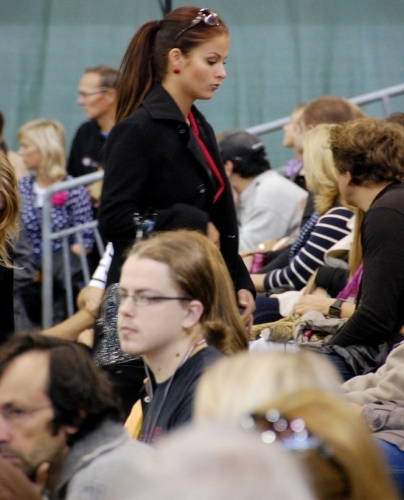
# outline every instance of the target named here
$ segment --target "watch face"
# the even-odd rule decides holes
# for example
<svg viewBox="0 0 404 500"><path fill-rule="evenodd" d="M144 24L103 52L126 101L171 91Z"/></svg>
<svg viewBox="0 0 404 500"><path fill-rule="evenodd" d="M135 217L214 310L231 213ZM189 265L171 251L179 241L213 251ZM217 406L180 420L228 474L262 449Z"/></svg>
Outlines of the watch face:
<svg viewBox="0 0 404 500"><path fill-rule="evenodd" d="M341 306L344 301L341 299L337 299L329 308L328 316L339 318L340 318L341 310Z"/></svg>
<svg viewBox="0 0 404 500"><path fill-rule="evenodd" d="M333 306L330 306L328 315L334 317L339 317L340 315L340 308L332 305Z"/></svg>

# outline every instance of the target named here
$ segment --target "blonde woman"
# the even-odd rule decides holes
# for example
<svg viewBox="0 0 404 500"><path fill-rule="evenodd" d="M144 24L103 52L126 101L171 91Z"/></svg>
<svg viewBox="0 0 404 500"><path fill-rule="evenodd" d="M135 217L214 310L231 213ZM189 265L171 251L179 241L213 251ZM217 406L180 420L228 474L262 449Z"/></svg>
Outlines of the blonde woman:
<svg viewBox="0 0 404 500"><path fill-rule="evenodd" d="M381 454L371 437L364 421L339 398L319 390L312 389L285 394L269 401L243 420L244 427L253 428L261 434L263 440L271 447L270 436L300 459L306 468L308 478L319 500L339 499L352 500L398 500L399 497L388 474Z"/></svg>
<svg viewBox="0 0 404 500"><path fill-rule="evenodd" d="M200 379L196 392L193 416L196 424L206 426L214 423L231 428L240 427L261 432L263 441L270 447L275 440L300 458L307 470L307 475L319 499L373 500L384 499L394 500L398 498L384 468L380 453L372 440L365 424L341 398L341 377L326 357L311 351L300 351L296 353L281 352L240 353L230 358L224 358L206 370ZM298 419L301 426L302 432L294 434L292 422Z"/></svg>
<svg viewBox="0 0 404 500"><path fill-rule="evenodd" d="M302 289L312 275L324 261L325 253L338 241L350 233L349 222L353 215L352 211L342 205L342 201L338 189L337 172L334 165L332 153L328 145L330 132L335 125L322 124L313 129L305 135L303 154L305 179L308 189L314 193L316 211L302 230L296 243L291 251L289 265L281 269L272 270L266 274L257 274L251 275L257 291L268 291L277 287L291 287L297 290ZM278 302L274 299L260 296L257 300L257 309L254 315L254 323L263 323L275 320L279 318ZM277 314L275 318L268 311L272 312L275 308Z"/></svg>
<svg viewBox="0 0 404 500"><path fill-rule="evenodd" d="M0 344L13 332L14 328L13 289L13 266L10 254L13 244L18 232L18 226L17 221L19 206L18 187L14 170L5 154L0 151L0 278L0 299L2 305L0 309Z"/></svg>
<svg viewBox="0 0 404 500"><path fill-rule="evenodd" d="M197 388L194 409L194 419L200 423L217 422L228 425L236 425L244 414L254 412L268 401L284 393L286 394L300 390L316 388L338 396L341 392L341 386L342 380L331 363L324 357L314 352L301 350L295 353L289 352L255 352L251 353L243 352L229 358L224 358L208 369L202 376Z"/></svg>
<svg viewBox="0 0 404 500"><path fill-rule="evenodd" d="M44 191L55 183L67 179L65 135L62 125L56 120L35 119L26 123L19 129L18 137L20 144L19 152L27 168L33 172L32 176L23 177L19 181L22 203L21 219L27 234L28 240L33 250L34 261L39 262L42 254L41 243L42 210ZM92 212L90 199L84 187L80 186L73 189L55 194L52 198L52 209L51 213L52 231L57 231L78 225L92 220ZM86 250L91 250L93 243L93 235L91 229L83 232L83 243ZM70 247L73 253L80 256L80 246L76 239L73 235L70 239ZM54 253L62 248L62 239L54 239L52 245Z"/></svg>

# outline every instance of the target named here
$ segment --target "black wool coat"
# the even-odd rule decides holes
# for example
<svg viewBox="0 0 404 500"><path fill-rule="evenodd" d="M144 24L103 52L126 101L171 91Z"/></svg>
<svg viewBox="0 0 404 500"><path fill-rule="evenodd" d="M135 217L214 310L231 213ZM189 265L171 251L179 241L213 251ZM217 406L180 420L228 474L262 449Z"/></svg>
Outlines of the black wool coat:
<svg viewBox="0 0 404 500"><path fill-rule="evenodd" d="M192 111L200 132L200 136L218 168L225 183L225 189L214 204L213 199L217 186L200 148L176 103L160 84L155 82L140 108L113 128L107 140L105 154L105 174L99 212L99 229L104 238L114 243L114 256L108 277L107 284L119 281L119 272L124 259L124 252L135 240L135 229L133 218L135 213L145 214L151 209L157 212L155 231L183 228L206 231L207 222L211 221L218 229L221 239L221 251L232 277L236 290L247 289L255 293L248 271L238 254L238 229L234 204L230 187L224 169L213 130L200 112L193 106Z"/></svg>

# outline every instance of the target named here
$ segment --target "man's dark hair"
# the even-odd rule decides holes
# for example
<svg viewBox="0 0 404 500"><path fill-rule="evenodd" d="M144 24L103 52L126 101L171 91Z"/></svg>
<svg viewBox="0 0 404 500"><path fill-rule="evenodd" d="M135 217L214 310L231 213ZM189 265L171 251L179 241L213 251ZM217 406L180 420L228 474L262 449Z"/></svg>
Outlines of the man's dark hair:
<svg viewBox="0 0 404 500"><path fill-rule="evenodd" d="M4 124L4 116L2 112L0 110L0 138L3 132Z"/></svg>
<svg viewBox="0 0 404 500"><path fill-rule="evenodd" d="M233 172L238 174L243 178L248 178L255 177L270 169L271 167L266 155L265 147L260 138L242 129L232 129L225 133L218 143L223 162L230 160L233 164Z"/></svg>
<svg viewBox="0 0 404 500"><path fill-rule="evenodd" d="M342 174L350 171L353 184L359 186L377 184L388 182L402 182L404 178L404 128L397 123L371 118L364 118L347 122L333 127L330 133L330 148L333 154L336 168Z"/></svg>
<svg viewBox="0 0 404 500"><path fill-rule="evenodd" d="M238 174L243 178L248 178L255 177L266 171L270 169L270 164L266 156L265 150L257 151L249 160L241 160L237 159L231 160L233 164L233 172Z"/></svg>
<svg viewBox="0 0 404 500"><path fill-rule="evenodd" d="M50 361L49 378L47 393L52 403L54 412L53 431L56 435L61 426L66 425L77 427L78 432L71 436L68 443L70 445L79 440L96 428L106 419L120 421L122 417L119 401L113 390L112 386L106 376L94 363L86 347L77 343L37 334L16 334L2 346L0 354L0 379L11 362L20 355L33 351L48 352Z"/></svg>

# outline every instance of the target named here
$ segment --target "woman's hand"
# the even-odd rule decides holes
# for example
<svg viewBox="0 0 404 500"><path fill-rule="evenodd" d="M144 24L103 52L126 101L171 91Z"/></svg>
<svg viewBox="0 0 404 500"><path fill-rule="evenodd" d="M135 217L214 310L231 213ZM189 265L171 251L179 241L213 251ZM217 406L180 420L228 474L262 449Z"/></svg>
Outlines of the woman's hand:
<svg viewBox="0 0 404 500"><path fill-rule="evenodd" d="M79 309L85 309L89 312L95 317L97 316L102 300L104 293L104 289L99 288L94 286L85 286L79 293L77 299L77 305Z"/></svg>
<svg viewBox="0 0 404 500"><path fill-rule="evenodd" d="M248 333L250 333L253 322L253 318L252 314L256 307L254 298L252 294L249 290L245 289L240 289L237 293L238 304L241 310L242 310L241 314L241 318L247 326Z"/></svg>
<svg viewBox="0 0 404 500"><path fill-rule="evenodd" d="M308 312L313 310L321 312L325 317L329 311L329 307L335 302L335 298L329 298L317 295L312 294L308 294L301 297L296 303L294 307L294 314L302 315Z"/></svg>
<svg viewBox="0 0 404 500"><path fill-rule="evenodd" d="M73 243L75 244L70 245L70 250L79 257L81 256L81 245L78 243ZM86 255L88 252L86 249L85 251Z"/></svg>

